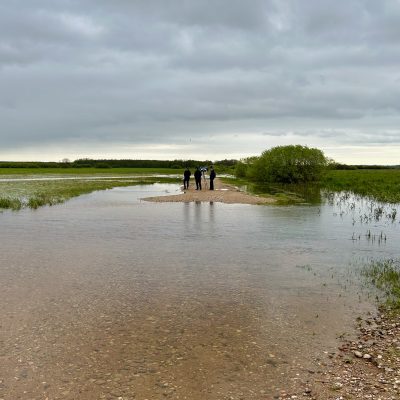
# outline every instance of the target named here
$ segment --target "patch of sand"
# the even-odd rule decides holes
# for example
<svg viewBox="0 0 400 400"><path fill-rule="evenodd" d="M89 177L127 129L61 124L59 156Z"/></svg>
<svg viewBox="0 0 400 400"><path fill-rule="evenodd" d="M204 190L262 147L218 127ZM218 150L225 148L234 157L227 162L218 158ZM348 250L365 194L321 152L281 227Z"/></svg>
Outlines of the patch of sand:
<svg viewBox="0 0 400 400"><path fill-rule="evenodd" d="M173 195L150 197L142 199L142 200L154 202L219 202L231 204L250 204L254 205L261 204L272 204L277 202L274 198L264 197L259 196L240 191L237 187L222 183L217 177L214 182L215 191L212 191L203 187L203 190L196 190L194 180L191 180L189 189L185 190L182 189L182 193L177 195Z"/></svg>

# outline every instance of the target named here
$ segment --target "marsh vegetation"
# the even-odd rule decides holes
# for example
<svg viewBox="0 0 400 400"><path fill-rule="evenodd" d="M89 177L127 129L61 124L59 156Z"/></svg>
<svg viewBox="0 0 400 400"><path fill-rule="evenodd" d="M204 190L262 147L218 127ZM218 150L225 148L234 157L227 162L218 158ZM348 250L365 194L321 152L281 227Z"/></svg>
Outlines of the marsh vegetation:
<svg viewBox="0 0 400 400"><path fill-rule="evenodd" d="M21 179L0 180L0 209L8 209L17 210L27 207L35 209L41 206L59 204L73 197L99 190L104 190L119 186L132 186L144 184L149 184L157 182L176 182L178 178L170 177L158 177L149 176L127 177L123 175L119 177L99 177L95 180L90 177L82 177L74 179L70 177L63 179L62 178L56 179L43 178L41 174L35 177L30 176L29 180Z"/></svg>
<svg viewBox="0 0 400 400"><path fill-rule="evenodd" d="M327 169L324 173L319 181L313 182L292 184L275 182L261 182L257 180L246 177L236 176L236 185L240 187L245 187L252 192L260 194L277 193L281 193L282 197L286 197L288 202L305 201L311 203L316 203L322 199L321 194L333 193L340 193L348 198L353 195L367 199L373 203L378 203L393 204L400 203L400 169L393 169L369 170L365 169L355 170L331 170ZM234 183L234 178L228 181ZM375 211L379 212L379 208Z"/></svg>
<svg viewBox="0 0 400 400"><path fill-rule="evenodd" d="M369 282L383 293L384 301L383 305L391 311L398 313L400 312L400 259L383 259L381 260L373 260L366 264L362 269L362 274L367 280Z"/></svg>
<svg viewBox="0 0 400 400"><path fill-rule="evenodd" d="M249 189L259 192L263 190L283 193L288 200L297 200L293 193L300 197L302 193L306 194L303 200L308 201L307 194L313 191L309 188L314 186L316 191L322 190L334 192L346 192L370 198L376 201L388 203L400 203L400 168L388 168L375 166L369 170L367 166L347 166L336 163L332 160L327 159L321 150L298 145L280 146L264 151L259 157L252 157L239 161L235 167L235 175L238 180L238 184L242 186L246 185Z"/></svg>
<svg viewBox="0 0 400 400"><path fill-rule="evenodd" d="M369 197L377 201L391 203L400 203L400 169L360 169L356 170L329 170L321 181L321 186L329 190L338 192L343 191L351 192L365 197Z"/></svg>

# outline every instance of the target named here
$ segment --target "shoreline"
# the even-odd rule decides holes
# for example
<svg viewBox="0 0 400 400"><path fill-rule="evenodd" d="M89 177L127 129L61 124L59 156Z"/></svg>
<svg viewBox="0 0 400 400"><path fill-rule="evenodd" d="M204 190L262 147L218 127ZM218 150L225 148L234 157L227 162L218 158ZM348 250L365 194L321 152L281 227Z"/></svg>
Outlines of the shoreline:
<svg viewBox="0 0 400 400"><path fill-rule="evenodd" d="M185 190L181 186L182 193L174 195L157 196L153 197L142 198L142 200L156 203L163 202L219 202L229 204L247 204L251 205L276 204L277 200L272 197L263 197L240 191L238 188L228 184L222 183L220 179L216 178L214 182L215 190L204 189L202 190L196 190L194 181L191 180L189 188Z"/></svg>
<svg viewBox="0 0 400 400"><path fill-rule="evenodd" d="M337 399L361 399L394 400L400 398L400 319L398 315L393 315L388 311L381 307L375 315L371 315L364 319L357 319L357 338L353 340L343 340L336 353L329 355L331 362L327 364L323 373L314 379L309 388L305 389L304 394L312 398Z"/></svg>

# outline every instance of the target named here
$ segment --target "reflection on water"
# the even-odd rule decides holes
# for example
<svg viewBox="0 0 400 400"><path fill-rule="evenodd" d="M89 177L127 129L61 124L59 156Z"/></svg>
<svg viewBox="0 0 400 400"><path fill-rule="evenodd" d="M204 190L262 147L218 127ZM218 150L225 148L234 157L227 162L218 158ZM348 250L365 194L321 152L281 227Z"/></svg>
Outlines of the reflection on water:
<svg viewBox="0 0 400 400"><path fill-rule="evenodd" d="M158 184L98 192L76 198L64 204L35 211L5 212L0 215L0 294L1 310L0 397L28 399L46 395L51 399L146 398L188 398L192 399L261 398L298 385L318 362L324 362L324 352L335 350L338 335L351 331L354 318L371 306L361 302L355 287L343 286L341 280L350 262L361 257L393 257L398 256L399 224L388 224L386 219L372 220L368 227L373 232L384 231L388 239L379 245L367 240L352 240L355 234L365 230L365 225L353 222L354 213L338 213L336 202L313 206L273 207L203 203L148 203L139 199L178 190L178 185Z"/></svg>

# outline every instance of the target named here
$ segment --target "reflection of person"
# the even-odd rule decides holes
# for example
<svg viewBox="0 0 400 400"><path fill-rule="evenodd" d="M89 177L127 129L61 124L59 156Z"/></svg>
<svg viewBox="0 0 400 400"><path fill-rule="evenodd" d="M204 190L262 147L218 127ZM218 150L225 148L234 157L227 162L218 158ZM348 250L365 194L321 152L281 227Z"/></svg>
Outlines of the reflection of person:
<svg viewBox="0 0 400 400"><path fill-rule="evenodd" d="M184 190L187 189L189 189L189 184L191 173L189 169L190 168L186 168L186 170L184 172L184 181L183 179L184 186Z"/></svg>
<svg viewBox="0 0 400 400"><path fill-rule="evenodd" d="M201 182L202 174L199 167L197 167L195 172L194 174L196 185L196 190L201 190Z"/></svg>
<svg viewBox="0 0 400 400"><path fill-rule="evenodd" d="M210 190L214 190L214 180L216 176L216 174L212 166L210 168L210 176L209 174L210 180Z"/></svg>

